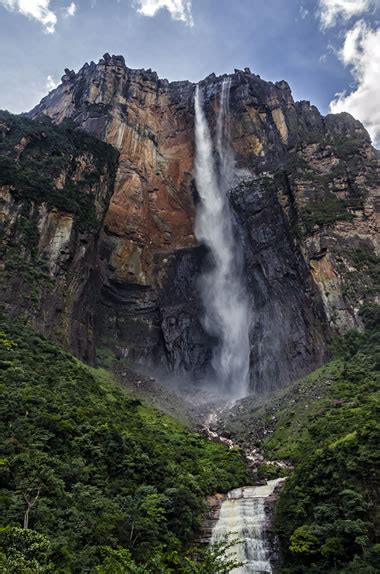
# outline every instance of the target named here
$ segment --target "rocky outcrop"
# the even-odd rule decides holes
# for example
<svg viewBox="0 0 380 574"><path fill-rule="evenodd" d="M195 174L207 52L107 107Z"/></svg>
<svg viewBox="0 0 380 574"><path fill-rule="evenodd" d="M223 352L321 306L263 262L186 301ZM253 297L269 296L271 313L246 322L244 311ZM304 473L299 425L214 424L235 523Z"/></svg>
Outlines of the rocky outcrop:
<svg viewBox="0 0 380 574"><path fill-rule="evenodd" d="M247 70L232 73L230 99L231 139L241 183L231 192L231 202L236 218L236 231L242 238L252 312L252 384L257 390L283 385L322 363L331 331L340 332L359 324L358 309L375 295L377 241L374 205L380 188L379 154L370 144L369 136L360 123L347 114L323 116L307 102L294 102L287 82L269 83ZM192 175L194 152L194 85L189 82L167 82L149 70L130 70L122 57L105 55L98 63L86 64L77 74L67 69L61 83L29 114L33 118L49 117L56 125L68 120L117 148L120 155L115 185L97 245L99 296L93 303L96 308L96 345L111 347L116 354L200 377L207 371L214 341L204 333L196 280L205 262L203 250L194 240L193 227L197 196ZM211 75L201 83L204 105L211 130L215 129L222 78ZM59 239L70 232L60 223Z"/></svg>
<svg viewBox="0 0 380 574"><path fill-rule="evenodd" d="M202 313L197 286L197 279L200 273L204 250L198 248L178 250L174 252L159 252L154 255L152 269L155 274L155 285L146 286L134 283L116 282L113 277L104 272L101 299L98 305L98 338L100 345L107 345L107 341L115 342L113 347L119 357L127 357L132 361L146 366L150 364L168 371L192 374L197 378L201 378L211 358L212 339L203 331L201 320ZM104 270L109 259L109 253L102 253Z"/></svg>
<svg viewBox="0 0 380 574"><path fill-rule="evenodd" d="M319 290L311 275L309 267L303 256L299 245L292 235L290 225L279 201L275 183L270 178L265 177L245 181L232 192L231 200L236 212L240 229L244 240L248 291L253 309L251 335L252 346L251 359L252 383L255 390L271 390L278 386L283 386L309 370L310 364L314 365L322 362L326 353L326 342L329 337L329 330Z"/></svg>
<svg viewBox="0 0 380 574"><path fill-rule="evenodd" d="M195 542L196 544L204 546L208 546L210 543L212 535L212 532L216 525L218 521L220 514L220 509L222 504L226 498L226 494L219 493L215 493L215 494L208 496L206 500L207 511L206 516L201 527L199 536Z"/></svg>

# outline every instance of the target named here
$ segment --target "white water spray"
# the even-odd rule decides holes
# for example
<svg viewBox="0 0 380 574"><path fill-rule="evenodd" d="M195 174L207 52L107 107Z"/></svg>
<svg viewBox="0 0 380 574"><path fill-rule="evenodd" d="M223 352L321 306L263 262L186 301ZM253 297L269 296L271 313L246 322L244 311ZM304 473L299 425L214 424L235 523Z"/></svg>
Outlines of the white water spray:
<svg viewBox="0 0 380 574"><path fill-rule="evenodd" d="M200 89L196 87L195 102L195 140L196 144L195 167L195 180L200 199L195 228L196 237L208 247L212 261L212 268L201 277L201 294L205 310L204 326L209 333L215 336L219 342L213 353L212 364L222 391L235 399L248 395L249 385L249 357L250 353L249 334L250 318L249 307L243 280L241 250L233 229L233 217L230 209L227 195L236 178L235 163L229 141L230 130L229 99L231 79L227 78L223 81L217 122L215 151L210 131L202 105Z"/></svg>

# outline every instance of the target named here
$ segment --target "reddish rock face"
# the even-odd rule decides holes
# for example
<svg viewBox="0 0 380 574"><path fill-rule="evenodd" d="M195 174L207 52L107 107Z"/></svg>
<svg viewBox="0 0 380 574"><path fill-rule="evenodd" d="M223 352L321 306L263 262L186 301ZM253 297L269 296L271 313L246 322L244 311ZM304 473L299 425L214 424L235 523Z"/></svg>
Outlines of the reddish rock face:
<svg viewBox="0 0 380 574"><path fill-rule="evenodd" d="M232 145L242 181L231 193L231 200L242 241L253 320L251 339L253 385L267 389L284 384L310 370L324 360L331 329L338 333L360 324L359 311L362 304L373 299L376 291L374 265L379 249L376 222L376 202L380 189L379 153L371 145L368 134L360 123L347 114L323 117L309 102L294 102L287 82L267 83L247 69L231 74L230 108ZM69 120L116 147L120 154L115 186L100 235L97 252L101 296L95 302L98 341L104 341L121 355L152 362L177 371L202 374L207 367L213 342L204 332L201 321L202 311L197 290L197 278L202 268L202 248L197 245L193 234L196 192L192 176L194 156L194 85L189 82L169 82L158 78L153 71L127 69L123 57L106 55L97 63L85 64L78 73L66 71L61 83L30 114L33 119L48 115L57 124ZM211 131L215 130L222 80L213 74L200 83L205 110Z"/></svg>
<svg viewBox="0 0 380 574"><path fill-rule="evenodd" d="M31 113L32 117L50 116L56 124L69 119L117 148L120 153L119 166L114 192L105 222L105 232L112 237L113 251L111 262L115 279L132 281L141 284L150 284L155 281L151 258L156 251L171 251L195 245L193 230L194 210L192 179L194 151L194 122L193 99L195 86L189 82L169 82L160 78L152 71L127 69L122 58L105 55L98 64L86 64L77 74L67 73L62 79L62 84L45 98ZM296 134L289 135L286 120L294 123L296 117L295 106L287 83L269 84L249 72L236 72L233 77L232 89L233 119L232 133L234 149L241 167L256 171L266 169L282 159L290 140L295 140ZM218 108L221 80L212 75L203 82L204 97L212 125Z"/></svg>
<svg viewBox="0 0 380 574"><path fill-rule="evenodd" d="M157 82L148 82L146 86L139 77L131 81L129 88L131 94L126 117L121 119L119 115L113 115L106 129L105 139L120 150L119 168L114 192L105 223L105 230L118 238L116 251L123 254L123 262L130 258L132 267L139 270L139 274L129 278L143 284L150 280L151 252L158 250L170 250L186 247L194 243L193 228L193 205L191 192L192 148L192 125L186 124L182 114L171 105L168 93L157 89ZM115 267L118 277L126 279L122 269L116 263Z"/></svg>
<svg viewBox="0 0 380 574"><path fill-rule="evenodd" d="M50 116L56 124L68 119L116 147L121 152L115 188L105 221L104 230L112 247L110 266L114 279L145 285L156 284L156 272L153 268L154 253L162 251L172 252L195 244L193 231L194 209L192 176L194 152L194 118L193 105L194 85L189 82L169 82L158 78L155 72L126 68L123 57L106 55L97 63L85 64L78 73L66 71L60 86L49 94L31 113L32 117ZM315 199L322 200L321 178L325 179L335 198L347 199L353 188L350 182L354 180L356 187L366 188L366 210L370 209L378 190L378 156L371 146L368 135L359 123L346 114L324 118L307 102L295 103L287 82L268 83L249 71L237 71L232 75L231 94L232 142L239 168L254 176L265 172L271 174L292 163L292 168L288 169L289 179L298 208L302 209ZM221 79L212 74L201 83L210 124L215 123L220 91ZM341 148L345 141L354 146L359 157L353 170L347 169L347 157L337 157L336 146ZM315 185L311 185L311 171L315 174ZM301 164L307 171L306 182Z"/></svg>
<svg viewBox="0 0 380 574"><path fill-rule="evenodd" d="M112 236L113 250L111 261L115 279L149 285L154 279L152 272L152 253L158 250L169 251L194 245L193 225L194 209L192 194L193 142L192 85L186 82L170 84L166 81L159 80L156 74L142 70L129 70L120 57L106 58L97 64L85 65L78 74L64 76L62 84L54 91L32 112L32 116L48 115L58 124L68 117L85 129L92 132L117 148L120 152L119 165L114 192L105 221L104 228L106 234Z"/></svg>

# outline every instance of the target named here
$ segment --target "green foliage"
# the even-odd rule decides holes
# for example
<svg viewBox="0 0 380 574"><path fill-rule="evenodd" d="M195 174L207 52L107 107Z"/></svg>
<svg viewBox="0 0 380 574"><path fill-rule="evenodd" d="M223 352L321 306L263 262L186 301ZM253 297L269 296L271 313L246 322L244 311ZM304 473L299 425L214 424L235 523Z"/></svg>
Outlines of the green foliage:
<svg viewBox="0 0 380 574"><path fill-rule="evenodd" d="M91 562L98 565L91 569L92 574L227 574L243 564L230 555L230 549L239 543L234 540L226 541L207 548L189 548L180 552L164 546L157 547L139 563L134 560L130 550L120 547L100 546L91 549ZM14 527L7 527L0 530L0 571L9 574L47 574L55 572L70 572L66 568L58 567L53 563L54 553L51 541L45 536L33 530Z"/></svg>
<svg viewBox="0 0 380 574"><path fill-rule="evenodd" d="M50 275L45 261L33 252L30 258L19 253L16 247L9 247L6 252L4 258L4 262L3 281L10 281L14 278L21 280L26 287L25 292L25 300L29 300L32 303L39 300L42 290L46 287L50 287L54 286L54 280Z"/></svg>
<svg viewBox="0 0 380 574"><path fill-rule="evenodd" d="M27 202L46 203L49 207L73 213L80 228L94 227L97 223L94 199L94 192L90 189L98 184L106 169L111 176L115 174L118 154L114 148L79 130L68 124L60 127L55 126L48 120L41 122L34 121L22 116L16 116L0 110L0 122L7 126L0 144L0 185L10 185L14 196ZM76 164L75 159L85 155L89 157L93 165L93 171L84 170L84 175L79 181L75 174ZM68 174L64 187L60 190L56 185L55 181L63 172Z"/></svg>
<svg viewBox="0 0 380 574"><path fill-rule="evenodd" d="M257 469L257 474L256 476L258 480L270 480L282 477L287 477L289 472L287 468L284 468L275 464L265 463L259 465Z"/></svg>
<svg viewBox="0 0 380 574"><path fill-rule="evenodd" d="M16 545L3 535L1 545L6 565L15 560L14 573L25 560L23 572L44 572L53 561L55 572L95 572L99 566L108 573L114 560L132 561L131 572L139 572L148 559L164 563L146 572L209 572L200 568L182 570L171 567L169 557L174 551L179 557L184 555L183 545L191 540L203 519L205 495L216 491L226 491L247 481L245 465L238 449L231 450L187 431L176 421L130 398L114 382L111 375L102 369L91 369L22 325L2 320L0 342L1 434L2 438L0 480L3 526L19 537ZM31 532L49 542L50 553L42 560L42 555L30 555L29 546L23 550L22 545ZM19 532L29 507L28 524L30 532L25 535ZM102 554L104 546L110 549L106 560Z"/></svg>
<svg viewBox="0 0 380 574"><path fill-rule="evenodd" d="M114 366L116 361L118 360L115 354L109 347L105 346L98 346L96 350L96 356L97 364L101 367L107 369L112 370Z"/></svg>
<svg viewBox="0 0 380 574"><path fill-rule="evenodd" d="M348 209L348 205L347 201L337 197L333 194L329 193L327 196L322 198L318 201L317 200L309 203L304 207L301 213L301 216L307 230L310 231L316 225L328 225L340 220L351 220L352 216Z"/></svg>
<svg viewBox="0 0 380 574"><path fill-rule="evenodd" d="M16 344L14 340L7 338L7 336L5 332L4 331L0 331L0 347L3 348L10 350L15 347Z"/></svg>
<svg viewBox="0 0 380 574"><path fill-rule="evenodd" d="M54 572L54 565L50 559L52 554L52 546L50 540L45 536L33 530L7 526L6 528L0 528L0 571L9 574L33 574L37 573L46 574L50 572Z"/></svg>
<svg viewBox="0 0 380 574"><path fill-rule="evenodd" d="M358 138L336 137L331 141L334 147L334 151L336 156L341 159L349 159L357 155L359 150L363 147L363 138Z"/></svg>
<svg viewBox="0 0 380 574"><path fill-rule="evenodd" d="M101 552L103 560L102 564L96 567L95 572L98 574L227 574L243 564L229 555L229 550L236 545L237 541L227 541L209 548L197 549L191 548L186 551L180 553L175 550L168 552L167 549L162 547L155 550L154 554L148 557L143 564L137 564L133 559L130 552L124 549L114 549L107 547L102 548Z"/></svg>
<svg viewBox="0 0 380 574"><path fill-rule="evenodd" d="M305 198L307 202L299 208L300 221L304 227L303 233L311 233L315 224L320 226L333 224L339 221L351 221L354 216L352 210L363 208L364 199L366 195L368 186L376 185L378 178L376 170L376 160L370 160L358 153L363 147L364 141L360 139L339 138L331 138L324 140L321 133L316 141L326 148L327 154L335 156L335 161L331 163L329 170L321 173L315 170L312 163L306 161L296 154L292 154L285 167L287 175L301 181L305 188ZM343 181L347 192L346 198L339 197L336 193L342 190ZM357 179L360 175L367 182L365 187L359 184Z"/></svg>
<svg viewBox="0 0 380 574"><path fill-rule="evenodd" d="M375 254L371 253L367 250L363 249L352 249L349 254L349 258L350 260L356 268L359 274L364 274L368 275L371 281L372 285L373 292L376 293L380 290L380 258Z"/></svg>
<svg viewBox="0 0 380 574"><path fill-rule="evenodd" d="M308 555L316 553L316 549L319 545L318 535L313 526L308 525L304 525L295 529L290 539L290 545L289 547L290 551L296 554L306 554Z"/></svg>
<svg viewBox="0 0 380 574"><path fill-rule="evenodd" d="M380 289L380 257L364 242L360 245L352 245L350 241L340 241L336 251L336 261L340 272L343 278L342 292L355 307L363 299L368 300L375 299Z"/></svg>
<svg viewBox="0 0 380 574"><path fill-rule="evenodd" d="M291 409L285 405L280 413L274 431L266 443L268 455L289 457L295 464L295 469L280 497L276 517L277 528L284 548L286 573L313 573L328 572L341 574L353 571L355 563L365 572L371 572L375 537L379 527L376 509L379 504L379 461L378 446L380 438L379 413L379 348L380 314L378 306L370 305L361 310L366 329L365 333L350 333L334 347L337 358L323 369L305 379L302 383L306 388L319 380L319 396L313 399L306 393Z"/></svg>

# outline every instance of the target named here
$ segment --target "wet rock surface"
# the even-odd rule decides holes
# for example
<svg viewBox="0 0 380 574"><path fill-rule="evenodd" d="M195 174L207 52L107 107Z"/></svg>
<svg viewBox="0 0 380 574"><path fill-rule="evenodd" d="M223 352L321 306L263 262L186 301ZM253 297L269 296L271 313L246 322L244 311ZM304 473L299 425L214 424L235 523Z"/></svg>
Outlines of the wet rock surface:
<svg viewBox="0 0 380 574"><path fill-rule="evenodd" d="M311 276L309 267L304 259L299 245L294 241L289 224L277 197L276 183L269 178L259 178L245 181L231 193L231 200L237 214L239 230L243 237L248 291L251 300L252 316L251 339L251 387L253 391L269 391L279 386L284 386L320 363L326 358L326 342L329 338L329 330L324 309L318 288Z"/></svg>

